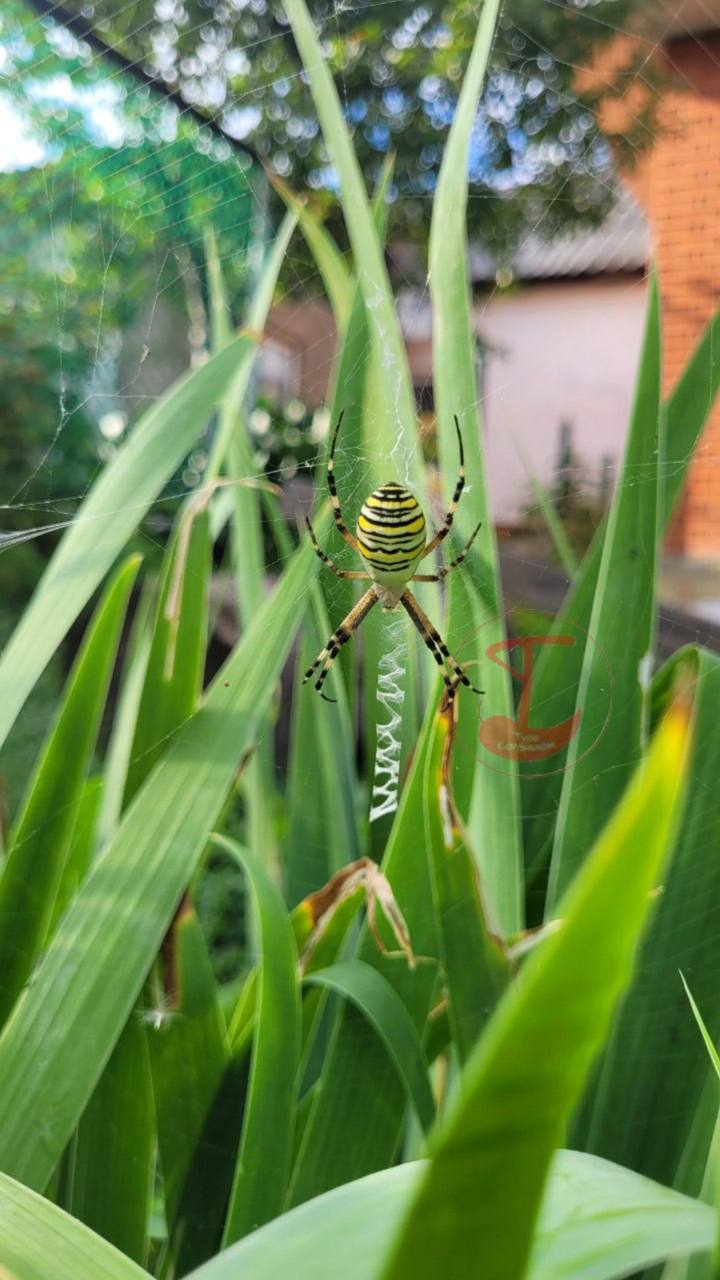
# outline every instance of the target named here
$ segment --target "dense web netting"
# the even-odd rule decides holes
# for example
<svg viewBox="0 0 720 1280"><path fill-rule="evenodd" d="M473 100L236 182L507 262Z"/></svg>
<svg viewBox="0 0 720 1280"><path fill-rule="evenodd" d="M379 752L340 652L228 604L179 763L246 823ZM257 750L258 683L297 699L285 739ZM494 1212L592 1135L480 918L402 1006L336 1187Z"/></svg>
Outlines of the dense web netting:
<svg viewBox="0 0 720 1280"><path fill-rule="evenodd" d="M346 249L344 228L331 200L338 181L322 147L307 84L282 14L265 23L266 5L236 1L219 13L162 0L97 11L97 29L108 48L124 50L120 64L78 31L91 20L79 7L36 8L10 0L0 25L0 188L4 213L0 233L0 519L1 633L6 640L34 581L104 464L115 455L140 415L177 377L206 358L212 336L206 275L207 229L213 227L234 322L239 324L280 215L259 160L267 161L281 178L310 187L329 212L328 224ZM543 561L521 537L503 544L503 567L532 607L554 611L563 589L538 492L548 490L584 547L608 504L621 458L647 289L648 241L640 243L636 215L622 208L615 229L602 221L617 192L610 155L588 112L576 111L567 78L589 68L557 59L535 36L531 56L493 70L472 146L470 202L478 364L478 404L496 518L545 539ZM378 93L362 106L362 58L340 46L356 8L341 2L317 10L317 22L349 122L375 161L364 173L374 183L386 152L421 121L411 183L396 179L390 193L391 229L401 228L389 264L411 366L426 459L435 463L428 285L424 255L410 244L410 232L426 225L459 70L438 77L433 61L443 37L434 8L404 6L397 21L392 3L360 7L392 27L398 61L417 44L428 64L418 82L419 115L410 113L408 86L383 89L379 60L371 72ZM325 484L321 463L330 424L327 393L334 337L320 277L301 236L294 236L281 275L281 298L271 314L247 406L253 465L247 479L280 486L284 516L295 525ZM526 395L529 353L540 351L557 385L563 375L552 365L553 334L543 326L550 277L536 276L535 303L521 320L509 285L511 260L543 253L543 236L561 230L564 204L596 223L593 271L626 272L618 297L624 336L603 418L614 428L596 430L593 400L609 369L602 359L584 397L534 404L538 432L508 420ZM396 679L402 662L403 632L393 621L387 624L376 692L381 709L374 778L367 800L371 818L390 812L397 794L402 703ZM144 520L136 537L150 565L157 566L178 506L202 486L215 428L214 418ZM36 692L3 761L11 810L48 721L66 656ZM342 435L336 452L343 507L351 528L377 462ZM515 222L511 245L492 243L508 194L532 186L545 170L561 174L548 196L510 206ZM569 113L551 139L528 126L530 104L539 100L556 74L551 111ZM577 304L578 362L604 342L590 303ZM620 73L624 87L655 92L650 66L658 40L646 39L638 65ZM632 130L617 136L639 155L659 127L639 111ZM393 450L386 479L410 482L410 459ZM278 574L283 561L271 532L265 531L267 575ZM330 583L327 595L331 626L338 622L340 588ZM348 548L332 546L338 565L354 567ZM530 38L520 16L510 15L518 41ZM399 374L393 365L384 370L391 399ZM198 122L203 111L219 120L214 132ZM250 64L263 67L252 84L246 81ZM682 639L704 638L691 622ZM152 76L164 83L168 97L151 86ZM272 766L283 775L287 750Z"/></svg>

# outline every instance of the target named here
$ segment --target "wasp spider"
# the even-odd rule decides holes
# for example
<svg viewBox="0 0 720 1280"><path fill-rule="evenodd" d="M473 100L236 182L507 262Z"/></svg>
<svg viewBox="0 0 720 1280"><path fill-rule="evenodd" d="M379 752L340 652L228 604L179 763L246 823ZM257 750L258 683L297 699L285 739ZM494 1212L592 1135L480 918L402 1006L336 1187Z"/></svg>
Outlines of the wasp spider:
<svg viewBox="0 0 720 1280"><path fill-rule="evenodd" d="M401 604L409 615L423 640L441 669L448 696L452 700L460 683L480 693L472 684L408 588L410 581L439 582L463 561L480 527L476 527L461 553L449 564L432 574L415 574L418 564L441 544L451 529L456 508L465 484L463 444L458 421L455 417L460 457L459 477L443 526L426 543L426 524L423 512L416 498L397 482L390 482L375 490L363 503L357 526L357 535L352 534L344 524L334 476L334 453L343 415L341 414L334 432L327 468L327 480L337 530L345 540L367 563L369 572L348 571L338 568L319 545L310 521L306 521L315 551L322 561L340 578L372 581L371 586L339 625L303 678L305 683L321 668L314 686L324 698L323 684L338 653L378 602L384 610L395 611Z"/></svg>

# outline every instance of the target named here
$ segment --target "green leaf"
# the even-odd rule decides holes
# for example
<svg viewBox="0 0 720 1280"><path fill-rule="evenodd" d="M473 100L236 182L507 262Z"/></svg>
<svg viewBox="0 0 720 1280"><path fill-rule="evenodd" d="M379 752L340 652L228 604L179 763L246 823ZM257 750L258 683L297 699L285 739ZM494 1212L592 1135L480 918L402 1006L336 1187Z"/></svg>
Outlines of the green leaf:
<svg viewBox="0 0 720 1280"><path fill-rule="evenodd" d="M193 516L192 507L186 504L178 517L172 541L164 558L162 583L155 614L151 643L131 748L123 807L128 805L160 757L167 749L174 734L196 708L202 684L208 633L208 591L210 572L209 520L206 512Z"/></svg>
<svg viewBox="0 0 720 1280"><path fill-rule="evenodd" d="M377 1034L355 1007L344 1004L326 1059L302 1140L293 1178L291 1202L297 1204L341 1183L389 1165L396 1156L406 1110L405 1092L392 1064L385 1056L378 1060ZM403 959L383 956L368 929L363 930L357 953L361 960L379 970L399 995L419 1034L425 1026L438 971L427 959L437 959L438 944L428 860L417 853L424 848L423 795L425 764L435 732L435 705L429 706L425 726L414 755L411 771L400 798L400 803L382 865L409 930L414 953L425 960L412 970ZM392 950L394 940L383 931L384 944Z"/></svg>
<svg viewBox="0 0 720 1280"><path fill-rule="evenodd" d="M216 432L205 474L206 481L214 481L223 468L230 482L233 497L232 520L232 563L236 587L236 608L241 627L246 627L264 599L266 571L263 544L263 529L258 491L251 485L256 469L244 411L255 355L252 351L239 368L222 401ZM247 797L250 847L270 865L275 865L276 855L272 816L274 789L271 762L271 733L269 728L259 739L253 757L248 763L244 784ZM264 328L286 252L296 225L296 216L290 212L284 219L262 271L248 311L248 323L255 331ZM221 266L213 238L208 237L208 267L212 311L215 318L212 344L219 349L223 349L232 337Z"/></svg>
<svg viewBox="0 0 720 1280"><path fill-rule="evenodd" d="M542 483L532 468L528 459L522 458L530 486L551 538L555 552L565 574L572 580L578 568L578 560L558 511L551 492Z"/></svg>
<svg viewBox="0 0 720 1280"><path fill-rule="evenodd" d="M452 744L452 711L438 712L433 740L426 759L423 793L425 828L425 847L429 858L454 1046L462 1063L466 1059L510 978L509 967L500 942L490 929L477 871L452 796L450 779Z"/></svg>
<svg viewBox="0 0 720 1280"><path fill-rule="evenodd" d="M50 1280L93 1280L148 1280L148 1273L78 1221L20 1183L0 1173L0 1267L4 1268L3 1280Z"/></svg>
<svg viewBox="0 0 720 1280"><path fill-rule="evenodd" d="M656 677L656 688L671 691L676 673L690 669L696 681L694 724L685 801L663 890L638 958L637 975L623 1003L590 1096L575 1130L575 1143L667 1183L673 1183L681 1155L688 1140L707 1075L707 1057L688 1010L680 975L685 973L713 1038L720 1037L720 997L715 971L717 948L717 904L720 893L720 867L716 853L720 817L718 716L720 712L720 660L706 651L682 650Z"/></svg>
<svg viewBox="0 0 720 1280"><path fill-rule="evenodd" d="M184 1237L194 1229L192 1201L182 1203L182 1220L178 1223L181 1198L187 1175L212 1104L227 1066L229 1054L228 1038L208 953L194 907L187 901L175 924L174 944L177 979L177 1007L159 1018L148 1034L157 1119L157 1134L169 1233L172 1238L177 1227Z"/></svg>
<svg viewBox="0 0 720 1280"><path fill-rule="evenodd" d="M271 178L273 186L288 208L295 216L320 273L334 316L338 331L341 335L346 331L353 304L354 287L351 274L334 240L303 198L297 196L274 174Z"/></svg>
<svg viewBox="0 0 720 1280"><path fill-rule="evenodd" d="M103 771L103 791L97 831L97 848L102 849L116 829L121 813L138 711L144 685L145 673L152 640L150 621L155 594L154 584L146 578L133 619L126 650Z"/></svg>
<svg viewBox="0 0 720 1280"><path fill-rule="evenodd" d="M645 336L629 438L608 521L589 628L593 643L585 646L576 707L580 717L578 729L570 741L563 778L550 871L547 910L551 915L559 895L564 891L623 792L642 751L647 732L649 673L646 669L652 659L655 619L655 579L659 532L658 509L661 440L659 418L660 370L660 321L657 282L653 279L650 289Z"/></svg>
<svg viewBox="0 0 720 1280"><path fill-rule="evenodd" d="M629 977L638 936L650 903L650 893L661 874L681 796L687 734L687 710L677 705L668 714L656 736L649 756L560 907L561 925L530 954L515 985L508 991L473 1053L431 1146L433 1159L418 1188L382 1275L389 1280L427 1280L462 1273L467 1257L483 1256L483 1280L519 1280L525 1276L534 1226L548 1169L592 1062L608 1030L611 1014Z"/></svg>
<svg viewBox="0 0 720 1280"><path fill-rule="evenodd" d="M99 818L104 792L102 776L88 778L81 795L75 824L55 905L55 910L50 927L50 934L54 932L57 922L74 896L90 868L96 848Z"/></svg>
<svg viewBox="0 0 720 1280"><path fill-rule="evenodd" d="M498 0L484 0L473 48L447 142L434 199L429 251L430 265L429 279L433 309L433 369L445 497L449 502L458 468L457 440L454 419L459 419L466 455L468 490L459 503L456 522L465 542L480 521L482 525L475 550L462 568L472 592L472 614L462 618L466 654L482 661L471 678L487 693L482 705L496 715L512 717L513 700L508 673L500 665L484 662L486 647L505 638L496 538L487 490L477 407L480 402L476 376L477 358L467 272L467 234L468 156L499 6ZM487 901L504 934L512 934L523 927L523 887L517 779L508 761L504 771L477 768L468 824L471 844L477 851Z"/></svg>
<svg viewBox="0 0 720 1280"><path fill-rule="evenodd" d="M329 988L354 1003L367 1019L380 1038L401 1079L423 1129L428 1130L433 1123L435 1111L422 1045L414 1024L396 991L376 969L357 959L338 963L328 968L304 976L304 983Z"/></svg>
<svg viewBox="0 0 720 1280"><path fill-rule="evenodd" d="M663 1259L706 1250L712 1242L716 1220L711 1208L610 1162L575 1151L557 1152L544 1198L531 1256L528 1280L610 1280L635 1274Z"/></svg>
<svg viewBox="0 0 720 1280"><path fill-rule="evenodd" d="M716 398L720 384L720 359L718 353L720 342L720 309L708 323L699 341L665 404L666 434L665 461L661 492L661 518L663 529L667 527L705 424Z"/></svg>
<svg viewBox="0 0 720 1280"><path fill-rule="evenodd" d="M112 1053L83 1116L74 1143L72 1193L68 1206L76 1215L139 1262L146 1261L150 1190L154 1173L156 1141L153 1091L143 1004L140 999ZM209 523L206 511L196 515L193 497L181 509L172 538L164 556L162 585L157 603L143 689L139 700L125 784L125 808L141 786L181 725L185 723L196 708L202 684L208 628L207 599L210 564ZM172 950L177 938L171 933L165 947ZM100 1183L95 1172L101 1163L105 1174ZM174 975L165 973L167 985Z"/></svg>
<svg viewBox="0 0 720 1280"><path fill-rule="evenodd" d="M357 278L365 300L372 341L380 358L383 376L378 403L380 418L376 425L377 436L384 442L380 457L401 459L408 469L408 476L422 491L422 480L415 422L416 415L405 350L379 240L375 227L362 174L354 152L339 98L304 0L287 0L285 8L309 82L327 148L338 175L342 206L355 261Z"/></svg>
<svg viewBox="0 0 720 1280"><path fill-rule="evenodd" d="M358 858L361 852L355 809L357 788L353 756L354 736L342 679L336 678L332 693L336 703L318 706L317 694L312 685L302 683L303 674L325 643L332 630L323 603L322 594L317 583L312 591L311 608L307 615L302 646L298 650L294 687L288 789L288 832L285 844L286 867L285 876L287 901L291 907L322 886L341 866ZM314 785L308 786L309 761L314 771Z"/></svg>
<svg viewBox="0 0 720 1280"><path fill-rule="evenodd" d="M145 1026L137 1013L126 1025L83 1116L72 1144L69 1175L69 1192L64 1205L72 1214L135 1261L145 1265L147 1258L149 1215L155 1168L155 1114Z"/></svg>
<svg viewBox="0 0 720 1280"><path fill-rule="evenodd" d="M179 380L167 395L144 414L125 443L101 473L63 537L0 660L0 745L5 739L29 693L49 659L151 505L194 444L216 403L220 400L243 354L255 344L255 338L242 333L225 349Z"/></svg>
<svg viewBox="0 0 720 1280"><path fill-rule="evenodd" d="M124 564L108 587L94 615L71 674L54 725L41 754L9 846L8 855L0 881L0 1024L7 1018L42 949L54 911L100 723L128 599L140 562L135 555Z"/></svg>
<svg viewBox="0 0 720 1280"><path fill-rule="evenodd" d="M720 338L720 310L708 325L663 409L665 420L665 463L660 469L660 512L661 532L665 530L720 384L720 360L716 357ZM545 647L534 666L533 705L542 711L543 724L560 724L574 713L584 653L583 633L588 631L603 550L605 529L602 525L581 565L561 610L549 632L554 635L571 634L575 640L574 648ZM523 808L528 817L526 824L526 850L529 860L542 866L548 863L563 776L561 769L543 778L529 777L524 788Z"/></svg>
<svg viewBox="0 0 720 1280"><path fill-rule="evenodd" d="M619 1167L578 1152L560 1151L555 1156L534 1242L528 1280L619 1280L661 1259L709 1248L713 1240L714 1214L708 1207ZM290 1212L193 1273L189 1280L276 1280L277 1276L291 1275L297 1280L377 1280L383 1257L408 1201L423 1177L425 1165L416 1162L385 1170L334 1190ZM467 1275L467 1259L458 1277Z"/></svg>
<svg viewBox="0 0 720 1280"><path fill-rule="evenodd" d="M245 446L243 457L248 459L250 452L244 431L238 431L238 415L248 388L257 351L257 345L250 345L241 353L232 376L219 392L220 413L204 475L206 485L217 478L226 460L230 443L237 435ZM248 308L245 322L249 333L259 336L265 326L277 283L278 276L296 225L296 217L289 213L281 224L261 272ZM215 361L229 347L235 345L226 299L221 267L212 231L209 231L206 241L211 312L213 319L212 341ZM240 473L246 476L253 474L253 468L249 465Z"/></svg>
<svg viewBox="0 0 720 1280"><path fill-rule="evenodd" d="M240 1143L222 1245L229 1245L282 1212L290 1165L300 1046L300 1003L296 945L281 896L256 858L226 837L214 836L215 842L238 860L246 872L254 900L262 958L259 972L257 1001L251 1069Z"/></svg>
<svg viewBox="0 0 720 1280"><path fill-rule="evenodd" d="M270 698L302 613L301 605L318 564L310 546L302 547L210 688L199 711L182 728L129 809L115 835L62 920L32 984L19 1001L0 1038L0 1167L29 1184L43 1188L77 1123L126 1020L236 774L238 764L262 727Z"/></svg>

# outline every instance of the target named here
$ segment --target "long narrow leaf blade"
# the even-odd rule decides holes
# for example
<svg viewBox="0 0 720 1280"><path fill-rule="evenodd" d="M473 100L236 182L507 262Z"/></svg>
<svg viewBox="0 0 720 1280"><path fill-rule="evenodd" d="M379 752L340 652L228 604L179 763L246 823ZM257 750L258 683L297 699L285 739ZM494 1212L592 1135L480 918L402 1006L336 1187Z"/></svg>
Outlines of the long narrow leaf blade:
<svg viewBox="0 0 720 1280"><path fill-rule="evenodd" d="M459 1088L434 1141L434 1155L383 1270L383 1280L437 1280L448 1275L462 1275L465 1259L482 1255L484 1280L521 1280L526 1271L533 1231L548 1169L591 1064L607 1031L611 1014L631 971L634 951L669 844L681 794L688 725L687 707L678 705L670 711L656 737L648 759L561 906L562 925L528 959L516 985L507 994L468 1063Z"/></svg>
<svg viewBox="0 0 720 1280"><path fill-rule="evenodd" d="M421 489L414 406L406 356L384 262L361 171L353 149L339 99L304 0L287 0L285 8L307 74L326 144L339 176L342 205L357 267L358 281L365 299L373 344L381 355L384 380L379 406L382 417L377 430L383 432L386 457L401 458L411 477Z"/></svg>
<svg viewBox="0 0 720 1280"><path fill-rule="evenodd" d="M475 551L463 568L472 594L474 617L464 618L466 641L474 628L473 657L483 660L486 646L505 640L496 539L487 490L478 416L477 355L472 323L467 268L467 206L470 145L499 8L498 0L484 0L477 32L446 147L434 199L430 241L430 286L433 305L433 374L446 499L450 500L457 464L456 416L461 427L467 460L468 491L460 501L456 521L465 542L478 524L482 524ZM513 933L523 926L523 889L518 787L512 766L503 771L477 768L468 826L473 848L477 848L486 895L505 935ZM472 677L485 691L483 714L512 717L512 694L507 670L496 664L483 662Z"/></svg>
<svg viewBox="0 0 720 1280"><path fill-rule="evenodd" d="M4 741L39 674L153 502L188 453L229 382L243 354L254 346L255 338L241 333L229 346L180 380L164 398L142 417L126 443L100 475L62 539L34 595L0 660L0 746Z"/></svg>
<svg viewBox="0 0 720 1280"><path fill-rule="evenodd" d="M656 678L657 687L670 687L677 672L688 669L695 680L694 728L688 770L688 783L682 816L662 894L638 958L636 978L625 997L591 1092L575 1127L574 1140L583 1147L669 1184L673 1182L683 1151L689 1139L707 1075L706 1055L684 998L680 973L686 974L713 1038L720 1036L720 994L716 977L717 935L717 904L720 893L720 861L717 856L717 833L720 822L720 798L717 785L720 761L717 725L720 712L720 663L717 656L703 651L681 651Z"/></svg>
<svg viewBox="0 0 720 1280"><path fill-rule="evenodd" d="M381 1039L406 1089L409 1101L413 1104L419 1121L424 1130L429 1130L434 1118L435 1108L421 1041L410 1016L397 993L376 969L358 960L348 960L307 975L304 980L306 984L325 986L352 1001L366 1017Z"/></svg>
<svg viewBox="0 0 720 1280"><path fill-rule="evenodd" d="M254 899L261 956L251 1069L240 1144L222 1244L229 1245L282 1212L290 1165L300 1046L300 1004L297 955L292 931L281 896L259 861L226 837L215 837L217 843L240 862L248 877Z"/></svg>
<svg viewBox="0 0 720 1280"><path fill-rule="evenodd" d="M579 727L571 741L564 773L550 871L547 909L550 914L621 795L642 752L649 715L649 667L654 643L656 565L659 542L658 498L660 471L660 327L658 287L653 279L650 291L644 345L629 438L622 469L611 509L589 627L593 643L586 645L577 696Z"/></svg>
<svg viewBox="0 0 720 1280"><path fill-rule="evenodd" d="M30 1185L44 1187L83 1110L127 1018L236 773L237 766L257 734L301 614L301 604L318 562L306 545L298 551L280 583L212 685L198 713L178 733L170 749L137 796L114 837L61 922L33 983L18 1003L0 1039L0 1167Z"/></svg>
<svg viewBox="0 0 720 1280"><path fill-rule="evenodd" d="M123 1280L149 1280L149 1274L81 1223L39 1195L0 1173L0 1266L8 1280L47 1280L50 1274L54 1280Z"/></svg>
<svg viewBox="0 0 720 1280"><path fill-rule="evenodd" d="M527 1280L618 1280L666 1258L708 1249L713 1241L715 1216L709 1207L622 1168L579 1152L559 1151L554 1160L534 1242ZM409 1200L423 1176L424 1164L412 1163L385 1170L336 1189L287 1214L191 1274L190 1280L273 1280L288 1273L298 1280L376 1280L388 1245ZM468 1274L465 1267L457 1278Z"/></svg>
<svg viewBox="0 0 720 1280"><path fill-rule="evenodd" d="M665 465L661 468L660 507L661 532L665 531L720 385L720 315L719 311L708 325L663 409L665 420ZM546 647L540 655L534 670L533 703L541 712L544 724L559 724L567 721L574 713L585 647L583 637L590 627L593 602L602 557L605 529L602 525L584 558L561 610L550 631L555 635L573 635L574 648ZM526 824L526 851L529 861L544 864L548 862L562 780L562 771L557 771L543 778L528 778L522 804L529 818Z"/></svg>
<svg viewBox="0 0 720 1280"><path fill-rule="evenodd" d="M129 594L140 564L138 556L131 557L110 583L97 610L75 664L56 721L42 753L24 805L10 843L8 856L0 881L0 1025L6 1019L41 950L54 909L99 727Z"/></svg>
<svg viewBox="0 0 720 1280"><path fill-rule="evenodd" d="M136 1013L126 1025L80 1123L72 1147L70 1191L65 1207L76 1217L135 1261L143 1265L147 1258L149 1217L155 1165L155 1117L146 1028Z"/></svg>

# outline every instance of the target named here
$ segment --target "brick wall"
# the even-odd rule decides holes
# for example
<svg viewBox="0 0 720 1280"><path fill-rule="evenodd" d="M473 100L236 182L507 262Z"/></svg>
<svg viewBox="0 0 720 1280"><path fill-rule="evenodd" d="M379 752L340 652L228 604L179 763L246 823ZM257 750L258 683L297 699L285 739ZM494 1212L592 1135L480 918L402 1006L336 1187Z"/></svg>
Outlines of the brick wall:
<svg viewBox="0 0 720 1280"><path fill-rule="evenodd" d="M656 141L636 172L627 179L651 221L662 295L665 392L673 386L706 322L720 304L720 31L705 36L670 40L664 45L670 83L663 97ZM720 404L716 404L693 462L685 489L668 538L668 549L696 558L720 559Z"/></svg>

